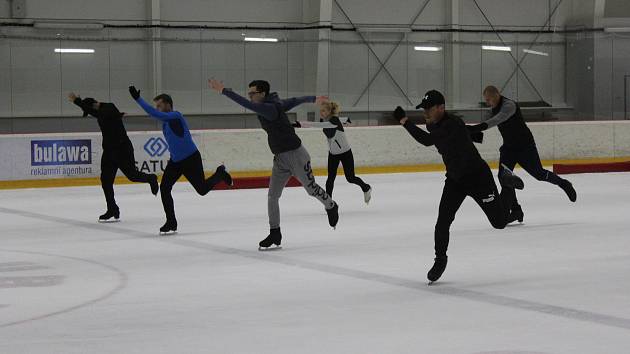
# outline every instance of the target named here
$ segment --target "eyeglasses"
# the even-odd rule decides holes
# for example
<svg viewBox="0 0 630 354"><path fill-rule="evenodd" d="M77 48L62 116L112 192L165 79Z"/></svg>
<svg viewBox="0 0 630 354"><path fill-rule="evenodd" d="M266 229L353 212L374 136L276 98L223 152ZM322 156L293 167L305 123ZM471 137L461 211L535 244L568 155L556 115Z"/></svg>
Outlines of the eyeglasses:
<svg viewBox="0 0 630 354"><path fill-rule="evenodd" d="M254 96L256 94L263 93L259 91L255 91L253 92L248 92L247 96L248 95L250 97Z"/></svg>

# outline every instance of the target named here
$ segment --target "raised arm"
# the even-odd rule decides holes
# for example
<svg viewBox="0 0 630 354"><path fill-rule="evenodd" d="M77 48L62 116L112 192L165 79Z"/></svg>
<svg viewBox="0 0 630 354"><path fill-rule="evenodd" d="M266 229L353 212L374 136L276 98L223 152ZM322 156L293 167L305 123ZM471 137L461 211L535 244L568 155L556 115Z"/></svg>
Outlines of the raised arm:
<svg viewBox="0 0 630 354"><path fill-rule="evenodd" d="M231 89L225 87L225 85L221 81L213 79L208 79L208 86L213 90L219 93L224 95L243 107L249 109L253 111L267 120L276 120L279 116L278 111L275 105L268 103L260 103L252 102L244 97L240 96Z"/></svg>
<svg viewBox="0 0 630 354"><path fill-rule="evenodd" d="M304 103L312 103L316 102L316 96L303 96L301 97L295 97L286 99L281 101L282 107L284 111L288 111Z"/></svg>
<svg viewBox="0 0 630 354"><path fill-rule="evenodd" d="M84 103L82 99L73 92L72 92L68 94L68 100L76 105L82 109L84 114L83 116L85 117L88 115L95 117L97 116L97 110L93 109L92 105Z"/></svg>
<svg viewBox="0 0 630 354"><path fill-rule="evenodd" d="M243 107L253 111L268 120L274 120L278 118L278 112L276 106L272 104L268 103L260 103L252 102L236 93L231 89L225 88L220 92L224 95Z"/></svg>
<svg viewBox="0 0 630 354"><path fill-rule="evenodd" d="M136 101L145 112L152 117L157 119L161 121L167 121L180 118L181 114L175 111L167 112L161 112L156 109L145 101L141 96Z"/></svg>
<svg viewBox="0 0 630 354"><path fill-rule="evenodd" d="M403 124L403 126L416 141L425 146L431 146L435 144L435 137L431 134L418 127L410 121L406 120Z"/></svg>
<svg viewBox="0 0 630 354"><path fill-rule="evenodd" d="M181 118L181 114L175 111L167 112L161 112L156 109L145 101L140 96L140 91L135 88L135 86L130 86L129 89L130 94L132 97L148 115L161 121L167 121Z"/></svg>

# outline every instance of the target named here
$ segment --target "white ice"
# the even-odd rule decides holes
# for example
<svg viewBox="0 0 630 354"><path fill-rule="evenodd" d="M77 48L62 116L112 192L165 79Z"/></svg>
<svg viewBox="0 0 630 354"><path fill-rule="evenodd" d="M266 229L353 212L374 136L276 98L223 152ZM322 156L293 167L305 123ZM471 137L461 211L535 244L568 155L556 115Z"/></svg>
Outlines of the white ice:
<svg viewBox="0 0 630 354"><path fill-rule="evenodd" d="M328 225L323 207L299 188L286 189L281 200L283 251L257 252L257 242L267 235L266 189L212 192L202 198L186 183L177 184L174 193L180 234L161 238L157 232L164 220L159 197L152 196L147 185L115 186L123 221L113 224L95 223L105 204L99 187L87 187L0 191L0 353L521 353L630 353L630 173L569 175L580 195L573 205L558 187L536 181L519 170L527 189L519 194L525 213L525 224L495 231L472 199L466 200L452 227L448 267L440 282L427 287L426 273L433 261L433 229L444 177L442 173L362 175L375 188L371 205L365 206L359 189L339 176L334 197L340 203L341 220L335 232Z"/></svg>

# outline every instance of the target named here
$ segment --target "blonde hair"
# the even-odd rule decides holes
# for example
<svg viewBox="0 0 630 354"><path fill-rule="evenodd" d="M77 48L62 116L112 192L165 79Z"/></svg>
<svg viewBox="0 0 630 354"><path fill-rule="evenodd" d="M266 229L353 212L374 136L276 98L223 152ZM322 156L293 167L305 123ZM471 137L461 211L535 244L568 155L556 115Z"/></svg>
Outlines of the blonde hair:
<svg viewBox="0 0 630 354"><path fill-rule="evenodd" d="M326 101L321 104L322 107L326 107L331 113L331 115L335 116L339 114L341 112L340 109L340 105L337 103L333 101Z"/></svg>
<svg viewBox="0 0 630 354"><path fill-rule="evenodd" d="M491 95L493 96L500 95L500 92L498 88L494 86L490 85L485 88L483 92L484 95Z"/></svg>

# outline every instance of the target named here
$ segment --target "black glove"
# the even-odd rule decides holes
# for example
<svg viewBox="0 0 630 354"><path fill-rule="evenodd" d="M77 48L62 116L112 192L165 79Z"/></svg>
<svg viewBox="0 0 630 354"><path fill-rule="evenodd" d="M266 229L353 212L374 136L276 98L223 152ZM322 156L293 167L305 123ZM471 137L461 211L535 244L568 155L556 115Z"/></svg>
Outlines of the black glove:
<svg viewBox="0 0 630 354"><path fill-rule="evenodd" d="M483 142L484 133L480 131L478 132L470 132L470 135L473 142L477 143L482 144Z"/></svg>
<svg viewBox="0 0 630 354"><path fill-rule="evenodd" d="M129 86L129 90L130 94L134 100L138 100L140 97L140 91L135 88L135 86Z"/></svg>
<svg viewBox="0 0 630 354"><path fill-rule="evenodd" d="M467 129L472 133L477 132L481 132L487 129L488 129L488 124L484 122L479 124L473 125L467 125Z"/></svg>
<svg viewBox="0 0 630 354"><path fill-rule="evenodd" d="M295 128L300 128L302 127L299 121L296 120L295 123L294 123L291 125Z"/></svg>
<svg viewBox="0 0 630 354"><path fill-rule="evenodd" d="M398 106L397 106L393 113L394 119L396 119L399 123L404 117L408 116L407 115L405 111L402 107Z"/></svg>

